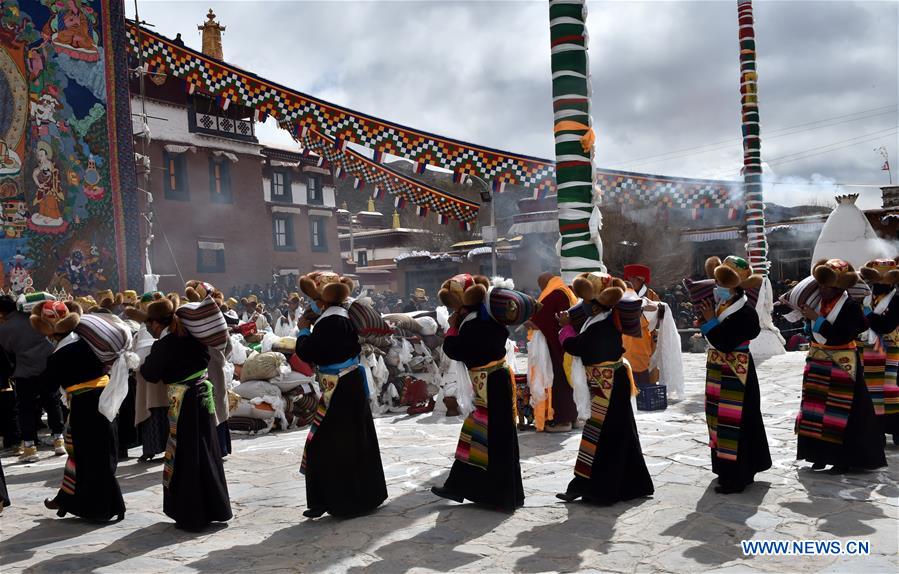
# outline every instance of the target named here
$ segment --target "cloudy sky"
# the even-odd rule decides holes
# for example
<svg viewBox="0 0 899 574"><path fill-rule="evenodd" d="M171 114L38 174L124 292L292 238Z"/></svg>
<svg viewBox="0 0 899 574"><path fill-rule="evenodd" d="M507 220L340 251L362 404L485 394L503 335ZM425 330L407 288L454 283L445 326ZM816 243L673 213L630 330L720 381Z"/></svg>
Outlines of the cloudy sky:
<svg viewBox="0 0 899 574"><path fill-rule="evenodd" d="M207 1L139 0L140 17L171 38L180 31L189 46L200 48L198 26L211 6L227 28L223 41L226 60L269 79L359 111L454 138L541 157L553 157L548 11L546 1ZM875 147L887 147L895 181L899 178L899 72L899 1L755 1L763 155L773 179L794 184L769 187L769 199L787 204L830 199L835 188L805 185L808 181L886 185L887 175ZM737 178L741 164L739 80L736 1L626 1L588 1L594 124L597 132L597 166L687 177ZM261 131L268 143L291 145L291 139L272 125ZM843 188L861 194L863 206L879 205L879 189ZM133 0L125 1L133 17Z"/></svg>

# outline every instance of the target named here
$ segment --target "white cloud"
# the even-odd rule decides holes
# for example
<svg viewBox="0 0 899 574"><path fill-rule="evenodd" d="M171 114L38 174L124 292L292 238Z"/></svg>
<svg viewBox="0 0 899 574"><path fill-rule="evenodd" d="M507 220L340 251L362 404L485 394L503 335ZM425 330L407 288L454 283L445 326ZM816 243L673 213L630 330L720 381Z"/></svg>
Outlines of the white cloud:
<svg viewBox="0 0 899 574"><path fill-rule="evenodd" d="M368 114L455 138L533 155L552 157L548 11L546 2L246 2L212 3L226 29L224 40L225 59L271 80ZM741 161L736 5L735 1L636 2L590 2L588 23L598 166L691 177L728 173L736 179ZM899 166L899 136L890 131L835 150L780 164L775 160L827 144L899 125L895 110L833 125L812 124L785 134L783 128L897 104L899 2L819 2L757 1L755 7L758 43L763 156L780 175L811 179L815 173L838 182L886 183L873 147L885 144ZM180 31L189 45L199 47L197 27L204 19L209 2L141 0L141 16L168 37ZM259 133L281 146L292 142L266 125ZM825 201L831 190L808 192ZM687 148L695 149L661 158L653 156ZM700 146L721 141L728 142L712 148Z"/></svg>

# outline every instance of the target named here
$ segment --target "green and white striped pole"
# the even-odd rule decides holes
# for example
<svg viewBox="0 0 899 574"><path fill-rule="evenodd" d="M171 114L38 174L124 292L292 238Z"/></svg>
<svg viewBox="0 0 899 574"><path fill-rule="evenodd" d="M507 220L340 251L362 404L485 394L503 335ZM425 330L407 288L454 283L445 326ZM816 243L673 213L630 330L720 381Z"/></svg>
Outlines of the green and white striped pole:
<svg viewBox="0 0 899 574"><path fill-rule="evenodd" d="M561 236L561 261L562 279L569 283L581 272L606 271L602 261L602 245L599 233L601 226L601 215L594 196L594 171L592 162L594 136L591 124L588 50L588 37L585 26L586 16L585 0L549 0L551 47L551 57L559 228Z"/></svg>
<svg viewBox="0 0 899 574"><path fill-rule="evenodd" d="M774 297L769 275L768 245L766 236L763 193L759 106L758 97L756 54L753 8L751 0L737 0L738 14L738 31L740 54L740 81L744 167L744 194L743 199L747 238L746 249L748 261L754 272L762 274L765 278L761 287L756 310L758 315L761 332L750 344L750 349L756 361L784 353L784 339L773 322Z"/></svg>
<svg viewBox="0 0 899 574"><path fill-rule="evenodd" d="M740 59L743 151L744 159L743 175L744 179L744 214L747 230L747 257L753 271L767 276L769 271L768 246L766 238L762 178L762 169L760 143L760 123L757 80L756 51L752 0L737 0L738 12Z"/></svg>

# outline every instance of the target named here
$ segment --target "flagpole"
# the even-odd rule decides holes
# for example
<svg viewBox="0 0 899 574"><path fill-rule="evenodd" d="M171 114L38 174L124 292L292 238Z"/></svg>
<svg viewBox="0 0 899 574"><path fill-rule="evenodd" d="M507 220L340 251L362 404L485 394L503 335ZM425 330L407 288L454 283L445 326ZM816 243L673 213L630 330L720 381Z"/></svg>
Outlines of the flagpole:
<svg viewBox="0 0 899 574"><path fill-rule="evenodd" d="M884 163L881 169L883 171L887 171L888 173L889 185L893 186L892 185L892 176L891 167L889 161L889 156L887 148L884 145L874 149L875 152L879 152L884 161Z"/></svg>

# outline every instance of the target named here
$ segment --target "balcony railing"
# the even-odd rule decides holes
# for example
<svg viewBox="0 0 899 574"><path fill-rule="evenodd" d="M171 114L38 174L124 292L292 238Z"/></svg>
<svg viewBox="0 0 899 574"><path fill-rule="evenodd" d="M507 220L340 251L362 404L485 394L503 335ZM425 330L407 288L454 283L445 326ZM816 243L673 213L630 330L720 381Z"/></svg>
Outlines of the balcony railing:
<svg viewBox="0 0 899 574"><path fill-rule="evenodd" d="M220 116L210 113L191 111L189 115L189 127L191 132L206 134L252 142L256 142L254 121L246 119L236 119Z"/></svg>

